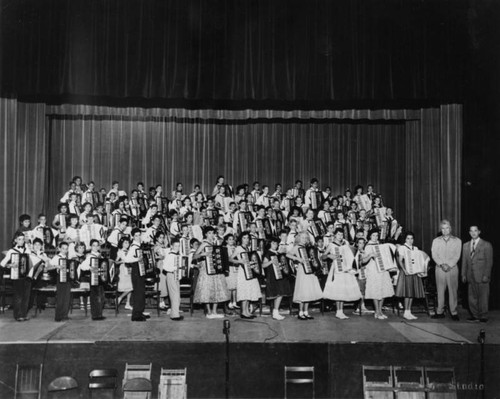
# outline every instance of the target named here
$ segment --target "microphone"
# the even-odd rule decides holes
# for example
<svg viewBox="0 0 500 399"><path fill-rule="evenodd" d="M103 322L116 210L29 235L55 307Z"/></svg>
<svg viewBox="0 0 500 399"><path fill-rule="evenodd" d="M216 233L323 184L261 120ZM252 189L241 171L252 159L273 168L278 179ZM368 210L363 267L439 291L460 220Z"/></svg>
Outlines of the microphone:
<svg viewBox="0 0 500 399"><path fill-rule="evenodd" d="M479 333L478 340L477 338L478 342L478 343L483 344L485 343L485 330L483 329L481 329Z"/></svg>
<svg viewBox="0 0 500 399"><path fill-rule="evenodd" d="M223 325L223 334L225 335L229 335L230 331L230 324L229 320L224 320Z"/></svg>

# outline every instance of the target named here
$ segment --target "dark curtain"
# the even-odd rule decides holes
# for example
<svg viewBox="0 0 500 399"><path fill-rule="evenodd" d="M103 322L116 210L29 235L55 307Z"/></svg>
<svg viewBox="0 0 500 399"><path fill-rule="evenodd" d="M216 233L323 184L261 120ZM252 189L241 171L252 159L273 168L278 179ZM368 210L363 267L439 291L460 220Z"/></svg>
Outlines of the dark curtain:
<svg viewBox="0 0 500 399"><path fill-rule="evenodd" d="M412 230L422 241L415 244L430 253L431 242L439 231L439 221L447 218L451 223L454 235L461 236L461 202L462 188L461 184L462 132L462 107L458 105L447 105L439 108L422 110L421 120L406 122L406 134L407 140L405 168L408 183L406 194L406 220L408 229Z"/></svg>
<svg viewBox="0 0 500 399"><path fill-rule="evenodd" d="M177 105L185 99L210 103L218 100L301 101L308 107L313 101L408 100L443 101L462 98L468 48L467 13L468 2L464 0L441 1L399 0L312 0L254 0L91 0L1 0L0 47L0 94L24 98L35 97L40 100L69 101L77 97L87 104L96 95L108 106L110 98L175 99ZM221 108L235 105L225 103ZM261 103L259 108L269 108Z"/></svg>
<svg viewBox="0 0 500 399"><path fill-rule="evenodd" d="M169 121L159 117L148 120L130 120L102 118L93 119L56 117L51 119L50 202L53 208L67 188L67 184L74 175L81 175L85 181L94 180L98 187L110 188L112 180L118 180L124 189L131 190L140 180L149 185L162 184L169 194L178 182L183 182L186 192L199 183L205 192L211 192L218 175L222 174L233 187L243 183L251 184L256 180L273 188L275 183L281 183L285 189L292 186L296 179L302 179L307 188L312 177L318 177L322 187L331 186L334 193L343 193L346 188L371 183L383 194L386 202L401 211L403 218L406 185L404 164L405 132L404 123L367 123L344 123L332 121L312 122L253 122L179 121Z"/></svg>
<svg viewBox="0 0 500 399"><path fill-rule="evenodd" d="M47 140L45 125L45 104L26 104L8 99L0 99L0 146L2 153L0 179L0 240L3 250L9 246L14 233L18 226L18 218L20 214L26 213L31 215L35 224L38 214L46 210L47 180Z"/></svg>

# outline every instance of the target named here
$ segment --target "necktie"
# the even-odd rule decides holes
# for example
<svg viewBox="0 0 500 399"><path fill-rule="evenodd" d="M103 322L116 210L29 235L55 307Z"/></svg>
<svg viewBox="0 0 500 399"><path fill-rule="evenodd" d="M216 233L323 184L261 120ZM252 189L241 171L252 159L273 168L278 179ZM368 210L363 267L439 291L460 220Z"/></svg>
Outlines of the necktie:
<svg viewBox="0 0 500 399"><path fill-rule="evenodd" d="M472 249L470 254L471 258L474 256L475 252L476 241L474 240L472 244Z"/></svg>

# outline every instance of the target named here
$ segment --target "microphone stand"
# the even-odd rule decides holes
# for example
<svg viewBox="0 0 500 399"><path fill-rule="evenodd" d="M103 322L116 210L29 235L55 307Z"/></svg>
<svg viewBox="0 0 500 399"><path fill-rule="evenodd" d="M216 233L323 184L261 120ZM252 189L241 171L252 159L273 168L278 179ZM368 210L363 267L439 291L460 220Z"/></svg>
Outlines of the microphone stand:
<svg viewBox="0 0 500 399"><path fill-rule="evenodd" d="M479 382L481 389L481 395L483 399L485 398L485 394L484 375L485 368L484 355L485 333L485 329L481 329L479 335L477 339L480 345L480 371Z"/></svg>
<svg viewBox="0 0 500 399"><path fill-rule="evenodd" d="M230 324L229 320L224 320L223 334L226 336L226 348L225 369L225 399L229 399L229 369L230 365L229 348L229 340L230 328Z"/></svg>

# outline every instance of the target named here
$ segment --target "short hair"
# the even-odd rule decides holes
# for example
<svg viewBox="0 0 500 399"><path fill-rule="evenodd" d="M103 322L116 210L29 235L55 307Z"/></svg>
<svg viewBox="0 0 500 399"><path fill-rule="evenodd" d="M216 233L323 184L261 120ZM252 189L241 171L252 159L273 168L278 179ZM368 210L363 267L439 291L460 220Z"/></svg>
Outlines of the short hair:
<svg viewBox="0 0 500 399"><path fill-rule="evenodd" d="M47 217L45 213L41 213L38 215L38 219L42 217Z"/></svg>
<svg viewBox="0 0 500 399"><path fill-rule="evenodd" d="M444 226L442 225L448 225L451 229L451 224L449 220L445 219L444 219L440 221L440 227Z"/></svg>
<svg viewBox="0 0 500 399"><path fill-rule="evenodd" d="M371 229L368 233L367 237L370 239L373 233L374 235L375 233L380 234L380 232L378 228L375 228Z"/></svg>
<svg viewBox="0 0 500 399"><path fill-rule="evenodd" d="M19 222L22 223L26 220L30 220L31 222L31 216L27 214L21 214L19 218Z"/></svg>
<svg viewBox="0 0 500 399"><path fill-rule="evenodd" d="M61 248L64 246L68 246L69 244L67 243L69 242L63 241L59 243L58 247Z"/></svg>
<svg viewBox="0 0 500 399"><path fill-rule="evenodd" d="M313 178L310 180L310 184L318 183L319 182L317 178Z"/></svg>
<svg viewBox="0 0 500 399"><path fill-rule="evenodd" d="M35 238L33 241L33 245L37 243L41 245L43 245L43 241L39 238Z"/></svg>
<svg viewBox="0 0 500 399"><path fill-rule="evenodd" d="M132 229L131 234L132 238L134 236L136 235L134 234L141 233L141 230L138 228L133 228L135 229Z"/></svg>
<svg viewBox="0 0 500 399"><path fill-rule="evenodd" d="M211 232L215 233L215 229L211 226L208 226L203 229L203 236L205 239L210 232Z"/></svg>
<svg viewBox="0 0 500 399"><path fill-rule="evenodd" d="M407 231L404 235L403 237L406 242L407 237L410 236L415 237L414 233L410 231Z"/></svg>
<svg viewBox="0 0 500 399"><path fill-rule="evenodd" d="M123 248L123 244L126 240L127 241L130 243L131 241L129 237L125 236L126 237L122 237L119 241L118 244L118 248Z"/></svg>
<svg viewBox="0 0 500 399"><path fill-rule="evenodd" d="M341 228L337 228L334 230L334 234L336 234L340 232L340 233L344 234L344 230Z"/></svg>
<svg viewBox="0 0 500 399"><path fill-rule="evenodd" d="M175 243L180 243L180 240L177 238L172 238L170 243L172 247Z"/></svg>
<svg viewBox="0 0 500 399"><path fill-rule="evenodd" d="M58 203L57 209L60 214L62 207L64 207L68 208L68 204L64 202L63 202L59 204Z"/></svg>
<svg viewBox="0 0 500 399"><path fill-rule="evenodd" d="M117 185L115 184L119 184L119 182L117 181L112 181L112 186Z"/></svg>
<svg viewBox="0 0 500 399"><path fill-rule="evenodd" d="M68 215L68 219L71 221L73 219L79 220L79 216L76 214L72 213Z"/></svg>
<svg viewBox="0 0 500 399"><path fill-rule="evenodd" d="M100 245L99 241L96 239L92 239L90 242L90 246L91 246L95 243L99 244Z"/></svg>

